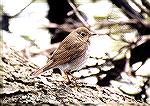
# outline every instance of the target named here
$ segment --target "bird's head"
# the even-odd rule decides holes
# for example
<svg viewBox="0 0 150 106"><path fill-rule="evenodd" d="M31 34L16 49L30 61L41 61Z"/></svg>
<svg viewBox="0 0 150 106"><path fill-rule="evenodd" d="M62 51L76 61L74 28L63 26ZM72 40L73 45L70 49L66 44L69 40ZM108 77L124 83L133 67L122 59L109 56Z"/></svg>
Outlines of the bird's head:
<svg viewBox="0 0 150 106"><path fill-rule="evenodd" d="M77 36L78 39L84 42L89 42L89 38L93 35L91 33L87 28L83 27L80 27L76 29L75 32Z"/></svg>

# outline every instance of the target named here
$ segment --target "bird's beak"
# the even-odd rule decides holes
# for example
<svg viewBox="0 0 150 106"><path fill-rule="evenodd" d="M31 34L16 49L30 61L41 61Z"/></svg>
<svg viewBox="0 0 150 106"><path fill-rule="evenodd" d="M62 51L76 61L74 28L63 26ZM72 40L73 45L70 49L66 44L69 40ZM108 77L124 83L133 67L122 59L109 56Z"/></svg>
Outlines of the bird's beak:
<svg viewBox="0 0 150 106"><path fill-rule="evenodd" d="M95 33L91 32L91 36L98 35Z"/></svg>
<svg viewBox="0 0 150 106"><path fill-rule="evenodd" d="M93 33L92 36L96 35L98 34Z"/></svg>

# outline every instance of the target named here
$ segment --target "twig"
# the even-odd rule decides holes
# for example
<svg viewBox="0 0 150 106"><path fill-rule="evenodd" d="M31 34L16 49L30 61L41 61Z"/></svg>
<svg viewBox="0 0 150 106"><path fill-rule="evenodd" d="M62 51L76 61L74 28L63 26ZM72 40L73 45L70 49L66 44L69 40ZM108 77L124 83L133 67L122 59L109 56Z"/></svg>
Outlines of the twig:
<svg viewBox="0 0 150 106"><path fill-rule="evenodd" d="M79 20L82 22L83 26L87 27L88 29L90 26L84 19L80 14L78 10L74 4L69 0L68 1L68 2L72 8Z"/></svg>
<svg viewBox="0 0 150 106"><path fill-rule="evenodd" d="M127 25L138 24L138 22L140 22L145 25L149 25L150 23L144 20L140 20L140 21L136 19L129 19L131 20L123 21L110 21L106 20L108 21L104 21L96 22L95 26L96 25L98 24L102 27L104 27L116 25L116 24L121 25Z"/></svg>
<svg viewBox="0 0 150 106"><path fill-rule="evenodd" d="M73 31L74 29L73 25L71 24L69 24L65 23L60 25L60 24L53 23L49 23L49 25L48 26L44 26L45 29L45 27L48 28L58 28L64 31L69 32ZM42 26L41 28L43 28Z"/></svg>
<svg viewBox="0 0 150 106"><path fill-rule="evenodd" d="M124 46L119 50L119 51L117 55L112 58L114 58L118 56L123 50L124 49L126 48L127 49L125 53L126 54L128 50L134 49L136 47L144 43L149 40L150 40L150 35L141 35L143 36L139 36L135 42L126 42L126 40L124 41L130 45Z"/></svg>
<svg viewBox="0 0 150 106"><path fill-rule="evenodd" d="M136 45L137 46L138 46L144 43L149 40L150 40L150 34L148 35L143 35L139 36L136 42L135 41Z"/></svg>
<svg viewBox="0 0 150 106"><path fill-rule="evenodd" d="M29 6L34 2L37 0L32 0L29 4L22 9L16 14L13 16L10 17L12 18L17 17L19 15Z"/></svg>

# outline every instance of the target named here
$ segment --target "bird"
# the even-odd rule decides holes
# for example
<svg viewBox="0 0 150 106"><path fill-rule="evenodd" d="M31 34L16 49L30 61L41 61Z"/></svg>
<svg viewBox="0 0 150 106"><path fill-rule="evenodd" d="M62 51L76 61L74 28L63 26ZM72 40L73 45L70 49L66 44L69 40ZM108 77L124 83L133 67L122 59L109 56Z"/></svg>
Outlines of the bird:
<svg viewBox="0 0 150 106"><path fill-rule="evenodd" d="M62 41L58 47L49 58L46 64L46 65L39 69L38 69L31 74L31 75L36 77L40 74L50 69L52 69L56 68L60 69L62 75L67 82L70 82L70 80L67 73L74 70L78 70L81 69L88 58L89 55L88 50L90 42L89 39L93 35L92 33L88 28L84 27L80 27L74 30Z"/></svg>

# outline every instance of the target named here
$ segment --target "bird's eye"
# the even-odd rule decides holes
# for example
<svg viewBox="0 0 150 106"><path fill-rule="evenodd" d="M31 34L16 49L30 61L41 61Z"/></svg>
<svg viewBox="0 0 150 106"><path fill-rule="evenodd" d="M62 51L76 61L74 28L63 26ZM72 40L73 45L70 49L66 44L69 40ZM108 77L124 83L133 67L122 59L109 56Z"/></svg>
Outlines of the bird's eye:
<svg viewBox="0 0 150 106"><path fill-rule="evenodd" d="M79 34L83 37L86 36L86 33L82 32Z"/></svg>

